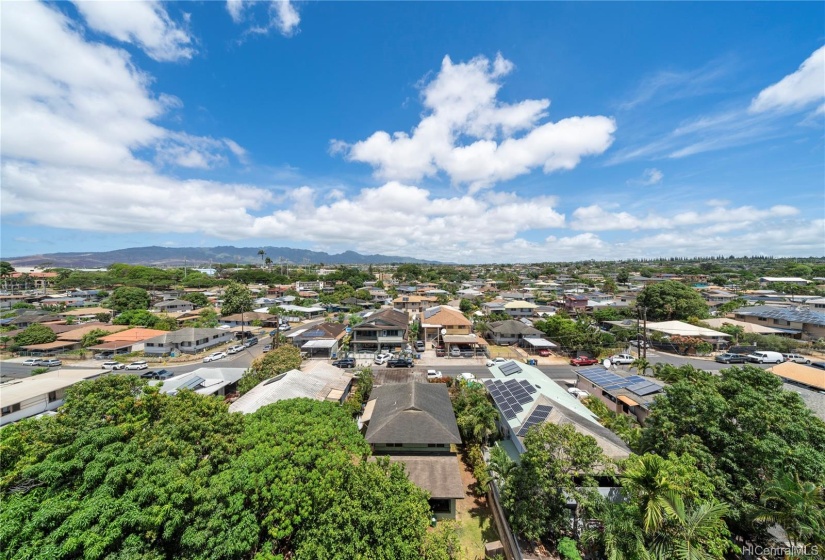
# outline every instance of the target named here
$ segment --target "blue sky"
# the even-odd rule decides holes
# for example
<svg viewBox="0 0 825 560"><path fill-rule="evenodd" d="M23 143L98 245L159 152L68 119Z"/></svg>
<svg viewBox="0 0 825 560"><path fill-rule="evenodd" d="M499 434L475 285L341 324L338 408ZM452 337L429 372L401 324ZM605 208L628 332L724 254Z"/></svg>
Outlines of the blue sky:
<svg viewBox="0 0 825 560"><path fill-rule="evenodd" d="M0 58L2 256L145 246L269 245L421 257L460 262L512 262L708 255L822 256L825 252L825 9L824 3L254 2L148 2L2 3Z"/></svg>

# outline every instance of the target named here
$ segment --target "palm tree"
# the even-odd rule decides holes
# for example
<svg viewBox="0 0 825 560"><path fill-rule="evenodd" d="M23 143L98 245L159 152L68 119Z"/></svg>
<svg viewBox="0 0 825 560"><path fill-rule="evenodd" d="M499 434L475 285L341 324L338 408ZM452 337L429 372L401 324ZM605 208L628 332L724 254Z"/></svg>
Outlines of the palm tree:
<svg viewBox="0 0 825 560"><path fill-rule="evenodd" d="M262 266L263 268L264 261L264 257L266 253L265 253L264 249L260 249L257 253L261 258L262 262Z"/></svg>
<svg viewBox="0 0 825 560"><path fill-rule="evenodd" d="M474 407L459 415L458 423L464 435L464 439L472 443L480 443L486 445L488 439L496 430L497 411L486 402Z"/></svg>
<svg viewBox="0 0 825 560"><path fill-rule="evenodd" d="M769 484L762 494L761 501L766 509L755 519L780 524L784 529L792 545L803 544L823 544L825 540L825 489L812 482L802 482L798 477L784 473Z"/></svg>
<svg viewBox="0 0 825 560"><path fill-rule="evenodd" d="M723 518L728 512L729 506L714 499L699 504L688 510L681 496L677 492L669 491L657 499L661 504L667 516L667 523L657 528L651 548L655 558L668 560L674 558L686 560L712 560L718 557L707 551L709 541L717 539L719 535L726 532L726 524Z"/></svg>
<svg viewBox="0 0 825 560"><path fill-rule="evenodd" d="M598 528L587 528L582 534L582 542L600 545L607 560L648 560L651 556L645 545L644 536L638 524L637 512L633 506L627 503L612 503L602 499L595 509L594 516L600 522Z"/></svg>
<svg viewBox="0 0 825 560"><path fill-rule="evenodd" d="M650 362L643 358L637 358L630 364L629 369L637 369L638 373L643 374L649 369L654 369Z"/></svg>
<svg viewBox="0 0 825 560"><path fill-rule="evenodd" d="M490 458L488 462L488 469L493 474L501 481L506 481L508 477L517 464L507 455L506 451L497 444L490 450Z"/></svg>
<svg viewBox="0 0 825 560"><path fill-rule="evenodd" d="M670 483L667 478L665 468L665 459L658 455L646 454L631 458L625 465L625 471L621 476L622 484L638 501L643 522L644 531L648 533L652 532L664 522L665 516L664 504L658 499L666 492L670 490Z"/></svg>

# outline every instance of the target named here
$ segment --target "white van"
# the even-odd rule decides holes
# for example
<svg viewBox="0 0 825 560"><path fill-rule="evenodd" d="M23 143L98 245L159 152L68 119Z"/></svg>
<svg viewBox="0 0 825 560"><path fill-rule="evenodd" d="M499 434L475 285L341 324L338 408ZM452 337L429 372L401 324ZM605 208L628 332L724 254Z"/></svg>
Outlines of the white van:
<svg viewBox="0 0 825 560"><path fill-rule="evenodd" d="M748 355L747 358L750 362L763 363L783 363L785 360L781 353L770 351L755 351Z"/></svg>

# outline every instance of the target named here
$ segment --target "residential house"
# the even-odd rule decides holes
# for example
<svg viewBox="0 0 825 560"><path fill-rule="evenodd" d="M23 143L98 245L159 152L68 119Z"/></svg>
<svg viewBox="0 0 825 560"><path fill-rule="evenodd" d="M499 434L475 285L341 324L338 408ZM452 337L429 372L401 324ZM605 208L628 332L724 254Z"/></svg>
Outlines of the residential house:
<svg viewBox="0 0 825 560"><path fill-rule="evenodd" d="M262 407L279 401L297 398L308 398L320 401L336 402L340 404L346 400L352 386L353 375L324 362L316 362L312 368L305 371L294 369L264 381L239 398L229 406L229 411L250 414Z"/></svg>
<svg viewBox="0 0 825 560"><path fill-rule="evenodd" d="M126 354L134 352L143 351L145 346L146 341L155 337L166 334L168 331L138 327L134 327L102 337L100 343L88 349L96 352L110 355L119 354Z"/></svg>
<svg viewBox="0 0 825 560"><path fill-rule="evenodd" d="M465 490L461 477L459 460L452 447L461 443L461 439L446 385L414 382L384 385L374 388L360 421L366 428L365 438L372 448L374 456L388 456L391 462L403 464L411 481L430 494L429 504L436 517L454 519L456 512L456 500L465 498Z"/></svg>
<svg viewBox="0 0 825 560"><path fill-rule="evenodd" d="M224 329L186 327L175 331L167 332L144 341L144 352L151 356L158 356L183 353L188 354L195 354L234 340L234 333Z"/></svg>
<svg viewBox="0 0 825 560"><path fill-rule="evenodd" d="M254 322L266 327L273 327L277 328L279 324L279 318L275 315L265 312L249 311L247 312L234 314L223 317L219 320L220 324L232 327L252 327Z"/></svg>
<svg viewBox="0 0 825 560"><path fill-rule="evenodd" d="M429 296L417 295L401 295L392 300L393 309L406 312L419 313L436 302L437 298Z"/></svg>
<svg viewBox="0 0 825 560"><path fill-rule="evenodd" d="M171 299L169 300L165 300L158 302L153 305L153 309L159 312L169 313L178 312L188 312L195 309L195 305L189 301L178 299Z"/></svg>
<svg viewBox="0 0 825 560"><path fill-rule="evenodd" d="M543 332L535 328L515 320L505 320L492 322L488 324L488 331L486 334L487 339L497 345L504 345L519 344L524 338L540 338L544 336Z"/></svg>
<svg viewBox="0 0 825 560"><path fill-rule="evenodd" d="M779 283L795 285L801 286L805 286L811 282L803 278L795 277L760 277L759 282L762 286L773 283Z"/></svg>
<svg viewBox="0 0 825 560"><path fill-rule="evenodd" d="M757 306L737 309L733 313L735 319L750 323L761 324L790 332L804 339L816 340L825 336L825 313L801 307L793 308L782 308L770 306Z"/></svg>
<svg viewBox="0 0 825 560"><path fill-rule="evenodd" d="M535 296L532 292L527 291L523 292L501 292L499 297L506 301L522 301L535 302Z"/></svg>
<svg viewBox="0 0 825 560"><path fill-rule="evenodd" d="M506 302L502 299L496 299L491 301L483 303L481 307L482 307L483 313L488 316L497 313L504 313L505 307Z"/></svg>
<svg viewBox="0 0 825 560"><path fill-rule="evenodd" d="M761 324L747 322L725 317L718 317L716 318L704 319L702 322L713 329L719 329L726 325L742 328L744 333L751 334L786 336L793 336L793 333L784 330L771 327Z"/></svg>
<svg viewBox="0 0 825 560"><path fill-rule="evenodd" d="M309 327L297 330L288 334L287 338L291 340L291 343L297 347L310 358L318 357L327 358L331 358L339 352L342 339L346 336L345 326L337 323L323 323Z"/></svg>
<svg viewBox="0 0 825 560"><path fill-rule="evenodd" d="M825 371L810 366L792 362L786 362L775 365L767 370L783 379L783 381L810 389L816 391L825 392Z"/></svg>
<svg viewBox="0 0 825 560"><path fill-rule="evenodd" d="M651 406L656 396L663 392L663 386L647 377L636 375L621 375L617 372L610 371L601 366L573 370L577 376L576 387L601 401L613 412L620 414L627 414L634 417L643 424L650 412Z"/></svg>
<svg viewBox="0 0 825 560"><path fill-rule="evenodd" d="M813 298L815 299L810 299L805 302L805 306L812 310L820 312L825 313L825 298Z"/></svg>
<svg viewBox="0 0 825 560"><path fill-rule="evenodd" d="M504 303L503 312L509 316L516 319L529 317L533 316L538 306L534 303L522 300L515 300Z"/></svg>
<svg viewBox="0 0 825 560"><path fill-rule="evenodd" d="M680 321L665 321L663 322L650 322L646 323L648 339L652 333L658 333L671 338L675 336L694 338L698 338L710 344L717 350L727 345L732 335Z"/></svg>
<svg viewBox="0 0 825 560"><path fill-rule="evenodd" d="M441 331L444 330L444 334L453 335L467 335L472 334L473 323L457 308L445 305L426 308L419 316L420 326L419 336L426 342L439 340L441 336Z"/></svg>
<svg viewBox="0 0 825 560"><path fill-rule="evenodd" d="M158 381L150 381L151 386L161 384L160 392L174 395L183 390L187 389L202 395L224 397L236 392L238 384L247 368L199 368L191 372L176 376L162 382Z"/></svg>
<svg viewBox="0 0 825 560"><path fill-rule="evenodd" d="M589 298L586 294L564 294L564 309L570 314L586 313Z"/></svg>
<svg viewBox="0 0 825 560"><path fill-rule="evenodd" d="M409 324L409 317L406 312L388 308L370 313L366 316L363 322L351 327L351 347L354 352L378 352L382 350L392 350L403 347L406 343Z"/></svg>
<svg viewBox="0 0 825 560"><path fill-rule="evenodd" d="M57 322L61 321L61 318L57 315L47 311L27 309L25 310L17 310L18 314L10 319L5 324L17 329L24 329L34 324L38 323L43 324Z"/></svg>
<svg viewBox="0 0 825 560"><path fill-rule="evenodd" d="M59 369L50 371L39 375L20 379L14 379L0 384L0 426L4 425L54 410L63 404L66 390L74 384L99 377L103 372L99 369L92 370L68 369Z"/></svg>

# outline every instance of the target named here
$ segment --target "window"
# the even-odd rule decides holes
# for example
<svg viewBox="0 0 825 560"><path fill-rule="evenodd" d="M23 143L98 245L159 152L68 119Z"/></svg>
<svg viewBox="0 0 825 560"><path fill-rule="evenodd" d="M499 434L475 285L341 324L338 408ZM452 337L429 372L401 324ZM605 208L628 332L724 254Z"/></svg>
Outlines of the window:
<svg viewBox="0 0 825 560"><path fill-rule="evenodd" d="M48 402L50 403L55 401L56 399L57 401L57 392L55 391L48 393Z"/></svg>
<svg viewBox="0 0 825 560"><path fill-rule="evenodd" d="M403 447L403 444L401 443L388 443L387 442L386 447Z"/></svg>
<svg viewBox="0 0 825 560"><path fill-rule="evenodd" d="M429 502L430 507L433 513L451 513L451 505L449 499L430 499Z"/></svg>
<svg viewBox="0 0 825 560"><path fill-rule="evenodd" d="M17 403L12 405L4 407L0 410L0 415L6 415L20 410L20 403Z"/></svg>
<svg viewBox="0 0 825 560"><path fill-rule="evenodd" d="M428 444L428 447L431 448L444 448L445 446L445 444Z"/></svg>

